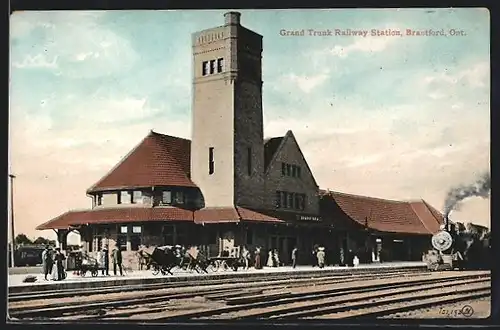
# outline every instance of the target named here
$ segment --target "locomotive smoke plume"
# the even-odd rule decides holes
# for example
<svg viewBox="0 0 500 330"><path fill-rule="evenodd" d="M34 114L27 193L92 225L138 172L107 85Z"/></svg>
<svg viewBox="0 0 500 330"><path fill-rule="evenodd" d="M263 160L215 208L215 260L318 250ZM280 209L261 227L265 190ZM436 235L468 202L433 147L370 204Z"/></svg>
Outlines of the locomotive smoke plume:
<svg viewBox="0 0 500 330"><path fill-rule="evenodd" d="M473 183L469 185L461 185L450 189L447 195L445 203L444 213L446 219L452 210L457 210L461 201L469 197L477 196L476 197L488 198L490 194L491 188L491 182L490 173L488 172L483 174Z"/></svg>

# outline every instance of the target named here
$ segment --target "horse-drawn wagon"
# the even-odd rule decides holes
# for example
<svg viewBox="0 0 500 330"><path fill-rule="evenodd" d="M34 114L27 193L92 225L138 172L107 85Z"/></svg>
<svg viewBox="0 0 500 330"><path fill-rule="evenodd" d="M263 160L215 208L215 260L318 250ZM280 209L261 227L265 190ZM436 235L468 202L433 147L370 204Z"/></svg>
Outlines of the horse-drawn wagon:
<svg viewBox="0 0 500 330"><path fill-rule="evenodd" d="M172 270L177 267L183 270L195 271L199 273L203 272L207 273L207 265L208 267L207 259L202 252L197 253L196 257L188 251L182 251L181 247L165 246L161 246L159 247L155 247L143 250L143 252L148 258L147 265L151 268L154 275L163 274L161 275L173 274Z"/></svg>

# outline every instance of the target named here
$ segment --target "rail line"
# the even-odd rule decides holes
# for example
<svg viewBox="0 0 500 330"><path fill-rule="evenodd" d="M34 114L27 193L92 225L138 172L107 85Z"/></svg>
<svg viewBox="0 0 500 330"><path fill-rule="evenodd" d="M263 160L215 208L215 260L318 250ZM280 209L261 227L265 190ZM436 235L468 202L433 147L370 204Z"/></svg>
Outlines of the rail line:
<svg viewBox="0 0 500 330"><path fill-rule="evenodd" d="M8 295L8 302L32 301L36 299L55 299L76 296L84 296L99 295L115 293L135 291L153 291L161 289L178 288L186 283L190 286L194 286L199 287L204 286L223 285L228 283L228 279L208 279L206 280L198 280L186 282L172 282L137 285L115 286L87 289L74 290L70 289L63 290L41 291L37 291L26 293L12 293ZM349 272L329 275L320 273L307 275L298 273L293 275L280 276L274 274L271 276L260 276L241 278L236 277L232 279L232 283L250 283L275 282L272 284L281 283L300 283L307 282L311 280L329 280L349 278L355 279L358 278L369 278L373 276L372 274ZM413 270L390 270L379 273L379 276L391 276L419 274L429 274L428 270L418 269Z"/></svg>
<svg viewBox="0 0 500 330"><path fill-rule="evenodd" d="M362 317L378 317L416 308L425 303L445 303L449 301L468 299L489 295L491 277L489 273L460 274L446 273L443 277L431 276L427 273L398 275L394 272L392 281L388 274L371 274L370 279L360 276L325 280L320 278L304 280L300 283L266 283L263 287L261 282L229 284L224 287L209 287L199 288L194 292L156 294L150 297L137 298L86 304L78 304L37 309L29 308L9 309L10 316L21 319L50 317L61 320L68 319L82 321L111 321L133 319L158 323L174 320L224 318L234 319L265 318L280 319L322 317L334 318L355 315ZM186 300L185 306L179 310L172 310L172 302ZM371 280L383 280L381 284L366 283ZM462 291L456 288L464 285L470 286ZM414 304L417 299L420 305Z"/></svg>
<svg viewBox="0 0 500 330"><path fill-rule="evenodd" d="M84 303L76 301L70 302L63 302L57 301L51 305L47 300L47 296L37 297L39 304L32 305L12 304L15 306L9 306L9 314L13 317L38 317L43 316L47 317L76 312L83 310L93 310L101 308L115 308L138 304L160 303L168 300L193 298L202 295L208 299L229 298L252 294L257 295L264 291L281 290L307 285L309 286L346 283L365 280L373 278L374 274L342 274L341 276L315 277L279 280L267 280L263 287L262 283L265 279L251 282L247 280L230 283L217 281L213 281L211 285L204 283L199 287L191 284L191 288L172 288L178 291L183 290L185 292L166 292L170 287L160 288L156 285L149 288L142 288L130 293L136 295L144 290L153 291L146 294L142 293L139 298L128 299L121 296L111 298L103 296L103 292L94 290L89 294L99 295L100 302L87 303L87 298ZM377 275L378 278L398 278L418 275L423 276L430 275L430 272L408 272L395 271ZM64 293L66 297L73 297L79 294L74 292L72 293ZM83 296L87 296L89 292L83 290ZM114 288L113 292L121 292ZM9 296L9 303L12 302Z"/></svg>
<svg viewBox="0 0 500 330"><path fill-rule="evenodd" d="M347 315L357 309L373 307L381 303L383 299L392 297L399 293L408 295L391 303L398 303L417 299L443 297L443 288L450 288L452 294L455 288L463 284L488 283L480 290L489 290L491 278L489 275L472 275L447 277L439 279L414 280L397 283L391 283L363 285L347 288L328 289L320 291L295 293L281 299L269 299L265 296L256 296L251 299L231 298L226 300L227 305L217 309L198 311L169 316L158 316L155 321L160 322L173 320L215 318L245 319L250 318L298 318L319 316L336 312L345 311ZM437 289L441 291L435 296L420 296L415 294L427 289ZM357 305L350 306L354 302L362 302ZM376 302L370 301L374 299L380 299ZM347 304L340 307L339 304ZM344 308L339 310L334 308Z"/></svg>

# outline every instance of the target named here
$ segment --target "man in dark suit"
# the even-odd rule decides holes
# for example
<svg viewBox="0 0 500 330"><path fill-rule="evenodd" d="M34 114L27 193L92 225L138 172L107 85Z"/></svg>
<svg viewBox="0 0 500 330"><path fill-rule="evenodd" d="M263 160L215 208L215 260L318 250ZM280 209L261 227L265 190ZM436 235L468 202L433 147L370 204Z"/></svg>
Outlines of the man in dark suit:
<svg viewBox="0 0 500 330"><path fill-rule="evenodd" d="M123 276L122 261L122 255L121 250L119 245L116 245L112 252L113 266L114 275L116 276L117 274L117 265L118 267L120 272L120 276Z"/></svg>

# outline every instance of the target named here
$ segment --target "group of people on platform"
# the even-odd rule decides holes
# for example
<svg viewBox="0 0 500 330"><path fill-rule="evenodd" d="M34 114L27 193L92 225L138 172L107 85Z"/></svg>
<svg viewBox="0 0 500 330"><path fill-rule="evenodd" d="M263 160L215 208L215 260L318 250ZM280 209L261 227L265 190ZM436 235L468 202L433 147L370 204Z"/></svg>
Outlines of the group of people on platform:
<svg viewBox="0 0 500 330"><path fill-rule="evenodd" d="M59 281L64 280L67 276L64 261L67 259L65 255L59 247L55 248L47 245L42 253L42 266L45 280L55 280ZM110 256L107 247L105 247L97 253L97 259L98 269L102 271L102 275L109 276L109 262ZM121 250L117 244L111 253L111 261L113 265L113 272L116 277L118 271L121 276L123 276L123 259ZM87 253L80 248L80 258L76 266L76 275L80 275L80 270L83 264L84 265L92 262L92 258L89 257Z"/></svg>
<svg viewBox="0 0 500 330"><path fill-rule="evenodd" d="M66 258L64 254L62 253L60 248L54 248L48 245L47 244L42 253L42 266L44 274L44 279L49 280L48 276L51 276L50 280L55 280L60 281L66 278L66 274L63 262Z"/></svg>
<svg viewBox="0 0 500 330"><path fill-rule="evenodd" d="M280 261L279 253L277 249L268 249L267 258L266 260L262 254L262 248L258 246L254 249L253 268L262 270L263 266L270 267L277 267L282 266L285 264ZM320 268L325 268L326 253L324 247L315 245L313 249L312 254L313 259L312 264L313 267L317 266ZM249 269L252 259L251 253L246 246L242 246L240 257L244 263L244 269ZM292 249L290 259L292 268L296 268L297 264L299 251L296 246ZM221 253L221 257L229 257L230 253L229 248L226 247Z"/></svg>

